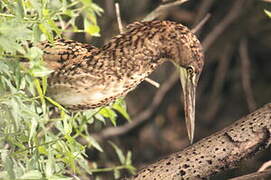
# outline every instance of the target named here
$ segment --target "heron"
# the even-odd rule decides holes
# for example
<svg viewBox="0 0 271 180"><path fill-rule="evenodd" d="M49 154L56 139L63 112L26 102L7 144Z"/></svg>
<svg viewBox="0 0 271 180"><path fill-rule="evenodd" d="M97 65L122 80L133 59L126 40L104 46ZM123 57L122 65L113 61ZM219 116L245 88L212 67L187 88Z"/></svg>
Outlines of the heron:
<svg viewBox="0 0 271 180"><path fill-rule="evenodd" d="M176 66L178 70L184 97L184 111L188 136L191 143L193 142L195 125L195 109L196 89L204 64L204 57L202 47L199 40L186 26L172 21L160 20L152 20L154 21L135 22L127 26L125 32L114 37L101 48L97 48L91 45L81 43L71 40L58 39L54 45L47 42L41 43L40 46L44 51L43 57L49 68L55 71L48 76L48 87L47 92L50 97L68 109L74 111L78 111L97 108L105 106L113 102L118 98L126 96L128 92L132 91L156 69L160 65L167 61L173 62Z"/></svg>

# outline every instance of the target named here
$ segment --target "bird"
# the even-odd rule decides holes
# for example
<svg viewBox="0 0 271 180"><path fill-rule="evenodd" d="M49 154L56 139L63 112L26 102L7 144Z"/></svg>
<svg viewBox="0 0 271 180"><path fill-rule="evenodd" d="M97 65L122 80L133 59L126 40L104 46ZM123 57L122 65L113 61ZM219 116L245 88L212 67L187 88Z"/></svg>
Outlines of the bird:
<svg viewBox="0 0 271 180"><path fill-rule="evenodd" d="M48 76L48 86L47 93L50 97L69 110L74 111L79 111L101 107L108 105L113 102L118 98L126 96L128 92L132 91L160 65L167 61L173 62L176 66L178 70L184 96L184 111L188 136L191 143L193 142L195 125L195 109L196 89L204 64L204 57L201 44L197 37L185 26L177 22L165 20L153 20L151 21L138 21L131 24L126 27L126 31L114 37L103 46L101 48L97 48L89 44L85 44L70 40L59 39L53 44L46 42L40 43L39 47L44 51L43 58L49 68L54 71Z"/></svg>

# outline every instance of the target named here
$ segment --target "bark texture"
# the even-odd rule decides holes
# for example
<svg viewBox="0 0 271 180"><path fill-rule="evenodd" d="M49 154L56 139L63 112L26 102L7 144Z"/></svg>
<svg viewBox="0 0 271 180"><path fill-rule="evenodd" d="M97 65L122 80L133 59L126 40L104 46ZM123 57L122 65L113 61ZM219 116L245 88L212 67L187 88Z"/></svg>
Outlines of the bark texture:
<svg viewBox="0 0 271 180"><path fill-rule="evenodd" d="M130 179L137 180L150 179L154 180L163 179L163 180L170 179L176 179L180 180L185 179L206 179L208 177L226 169L236 167L237 163L243 159L250 157L260 150L267 148L270 144L271 140L270 136L271 128L271 104L268 104L244 117L222 130L210 136L205 138L182 151L172 154L165 158L150 165L143 169L135 176Z"/></svg>

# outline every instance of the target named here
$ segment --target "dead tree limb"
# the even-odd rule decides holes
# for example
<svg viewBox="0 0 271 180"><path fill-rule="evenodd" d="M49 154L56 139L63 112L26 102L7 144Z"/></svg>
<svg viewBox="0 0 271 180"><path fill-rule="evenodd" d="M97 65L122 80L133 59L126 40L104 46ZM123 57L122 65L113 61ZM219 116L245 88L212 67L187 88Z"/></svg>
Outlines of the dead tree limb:
<svg viewBox="0 0 271 180"><path fill-rule="evenodd" d="M208 177L226 169L237 167L237 163L243 159L250 157L260 150L267 148L271 144L271 139L270 135L271 131L271 103L270 103L237 121L224 129L210 136L179 152L172 154L167 157L148 166L143 169L135 176L131 178L135 180L156 179L170 180L175 179L205 179Z"/></svg>

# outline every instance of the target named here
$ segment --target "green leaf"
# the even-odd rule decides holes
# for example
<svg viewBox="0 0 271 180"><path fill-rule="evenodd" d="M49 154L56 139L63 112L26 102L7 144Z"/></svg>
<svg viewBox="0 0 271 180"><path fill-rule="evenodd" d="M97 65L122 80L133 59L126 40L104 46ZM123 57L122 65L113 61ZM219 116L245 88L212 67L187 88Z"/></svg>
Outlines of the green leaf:
<svg viewBox="0 0 271 180"><path fill-rule="evenodd" d="M130 151L128 151L126 156L125 163L127 165L131 165L132 163L132 152Z"/></svg>
<svg viewBox="0 0 271 180"><path fill-rule="evenodd" d="M120 171L118 169L114 169L114 177L115 179L119 179L121 174L120 175Z"/></svg>
<svg viewBox="0 0 271 180"><path fill-rule="evenodd" d="M100 37L98 36L100 36L99 31L100 33L100 29L99 26L98 26L94 24L89 22L87 18L85 18L84 21L84 31L91 35L92 36Z"/></svg>
<svg viewBox="0 0 271 180"><path fill-rule="evenodd" d="M49 180L74 180L75 176L74 178L61 176L54 175L52 176L51 176Z"/></svg>
<svg viewBox="0 0 271 180"><path fill-rule="evenodd" d="M53 70L51 70L43 66L35 66L35 67L30 70L32 71L30 71L33 76L36 77L43 77L48 76L51 72L52 74Z"/></svg>
<svg viewBox="0 0 271 180"><path fill-rule="evenodd" d="M116 100L116 101L112 106L112 108L118 111L123 117L129 121L131 121L131 119L128 113L127 114L127 110L126 105L124 100L120 98L121 99Z"/></svg>
<svg viewBox="0 0 271 180"><path fill-rule="evenodd" d="M113 143L114 142L109 141L109 142L114 149L119 159L121 164L125 164L125 157L122 151L118 146Z"/></svg>
<svg viewBox="0 0 271 180"><path fill-rule="evenodd" d="M48 21L48 25L50 26L52 31L56 32L56 34L60 36L61 35L61 31L58 27L55 22L50 19Z"/></svg>
<svg viewBox="0 0 271 180"><path fill-rule="evenodd" d="M33 179L33 180L36 179L41 179L43 177L41 172L37 170L31 170L27 172L20 177L20 179L30 180Z"/></svg>
<svg viewBox="0 0 271 180"><path fill-rule="evenodd" d="M2 47L2 50L8 52L6 53L16 54L14 53L19 52L23 54L25 53L24 49L16 42L9 37L2 36L2 38L0 35L0 52ZM0 33L1 35L1 31Z"/></svg>
<svg viewBox="0 0 271 180"><path fill-rule="evenodd" d="M34 81L35 86L38 93L40 97L40 98L44 98L44 96L43 91L41 87L40 82L39 80L35 78Z"/></svg>
<svg viewBox="0 0 271 180"><path fill-rule="evenodd" d="M264 10L264 11L271 19L271 12L267 10Z"/></svg>
<svg viewBox="0 0 271 180"><path fill-rule="evenodd" d="M32 118L31 121L31 126L29 136L29 141L31 141L31 140L34 136L34 134L35 136L37 132L36 129L38 125L38 123L36 119L34 118Z"/></svg>
<svg viewBox="0 0 271 180"><path fill-rule="evenodd" d="M65 108L55 101L49 97L45 96L46 101L47 100L59 109L63 111L64 112L68 112Z"/></svg>
<svg viewBox="0 0 271 180"><path fill-rule="evenodd" d="M48 153L48 158L45 165L45 176L47 177L51 177L53 175L54 171L53 168L54 170L54 164L55 162L54 161L51 153Z"/></svg>
<svg viewBox="0 0 271 180"><path fill-rule="evenodd" d="M116 125L117 115L116 111L119 111L123 116L128 117L124 104L120 104L114 105L115 109L108 107L99 112L100 109L77 113L71 113L71 116L67 115L65 108L46 95L47 85L47 77L52 71L46 68L42 59L43 55L43 51L34 46L40 41L47 40L52 41L57 37L61 36L64 32L73 31L84 32L77 27L79 17L86 17L84 26L87 33L98 37L100 29L97 23L97 15L100 15L103 10L91 0L13 0L1 0L0 9L4 12L0 13L0 116L0 147L0 158L0 179L41 179L56 180L81 179L78 177L87 177L94 172L114 172L116 179L120 176L120 170L130 168L130 165L113 166L108 168L99 168L98 163L94 161L90 164L86 157L85 147L76 140L83 139L89 143L88 145L102 152L103 150L99 143L91 136L92 130L100 128L103 124L95 121L95 118L104 123L106 119L110 119L112 124ZM24 66L25 63L20 62L22 57L29 60L28 66ZM50 103L59 108L60 110L50 109ZM121 156L120 148L117 153ZM100 158L96 160L100 163Z"/></svg>
<svg viewBox="0 0 271 180"><path fill-rule="evenodd" d="M90 136L87 136L86 139L89 143L89 146L92 146L101 152L103 152L103 149L102 148L94 138Z"/></svg>
<svg viewBox="0 0 271 180"><path fill-rule="evenodd" d="M63 122L64 127L64 131L65 135L71 136L70 135L72 132L72 127L70 123L69 123L67 119L64 119Z"/></svg>
<svg viewBox="0 0 271 180"><path fill-rule="evenodd" d="M50 27L47 23L42 23L38 25L39 28L42 33L44 33L49 41L53 41L54 38Z"/></svg>
<svg viewBox="0 0 271 180"><path fill-rule="evenodd" d="M17 0L16 13L17 17L23 18L25 13L24 6L24 2L21 0Z"/></svg>
<svg viewBox="0 0 271 180"><path fill-rule="evenodd" d="M102 108L99 112L99 114L100 114L105 117L110 119L110 120L115 127L116 125L116 119L117 115L116 114L113 110L108 107L106 107Z"/></svg>
<svg viewBox="0 0 271 180"><path fill-rule="evenodd" d="M42 78L42 84L43 94L46 94L47 88L47 78L48 77L44 76Z"/></svg>
<svg viewBox="0 0 271 180"><path fill-rule="evenodd" d="M96 4L94 2L93 4L92 2L91 7L93 10L94 11L99 15L102 15L100 14L104 12L103 9Z"/></svg>
<svg viewBox="0 0 271 180"><path fill-rule="evenodd" d="M135 167L131 165L127 165L126 167L131 174L135 175L136 173L136 168Z"/></svg>
<svg viewBox="0 0 271 180"><path fill-rule="evenodd" d="M106 124L105 118L100 114L99 113L95 115L95 118L100 121L104 124Z"/></svg>
<svg viewBox="0 0 271 180"><path fill-rule="evenodd" d="M25 55L25 57L29 59L30 60L40 59L42 57L43 53L44 52L40 49L36 47L31 47Z"/></svg>
<svg viewBox="0 0 271 180"><path fill-rule="evenodd" d="M15 179L16 175L15 177L15 173L14 164L10 157L6 157L5 160L4 164L4 168L8 173L9 179Z"/></svg>
<svg viewBox="0 0 271 180"><path fill-rule="evenodd" d="M48 153L47 149L43 146L39 146L38 149L39 153L46 155L48 155Z"/></svg>
<svg viewBox="0 0 271 180"><path fill-rule="evenodd" d="M37 24L35 24L33 28L33 40L34 42L38 42L42 39L41 38L42 33Z"/></svg>

